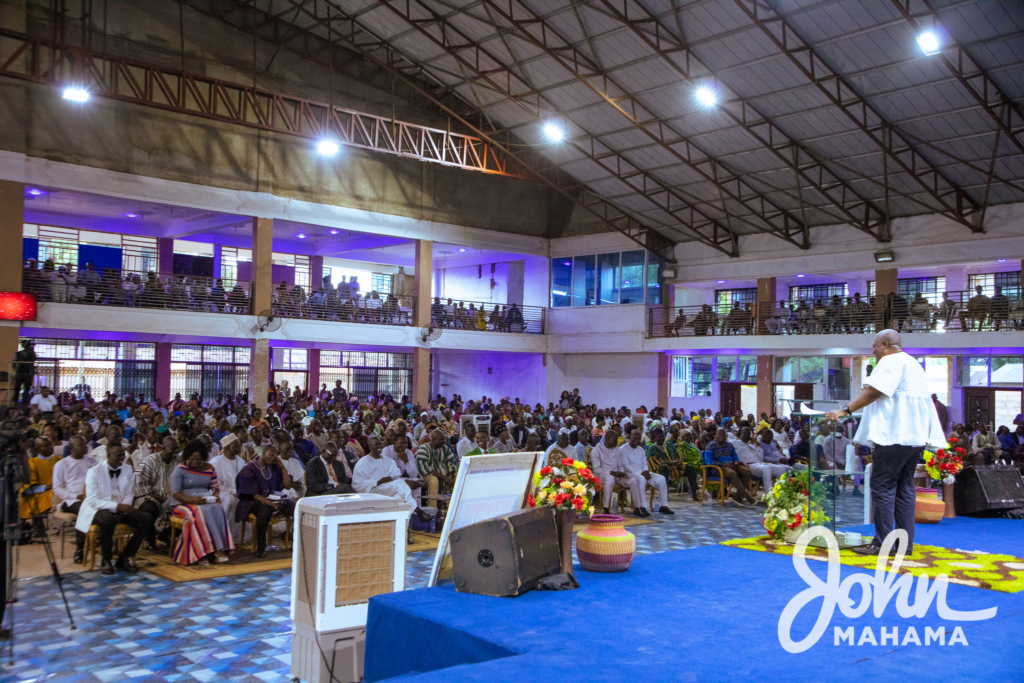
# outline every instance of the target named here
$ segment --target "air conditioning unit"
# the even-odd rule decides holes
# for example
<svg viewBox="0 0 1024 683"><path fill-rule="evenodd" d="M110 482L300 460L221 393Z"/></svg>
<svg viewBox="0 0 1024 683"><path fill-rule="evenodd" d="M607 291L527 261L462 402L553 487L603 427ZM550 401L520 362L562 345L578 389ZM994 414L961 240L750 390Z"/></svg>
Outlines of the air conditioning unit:
<svg viewBox="0 0 1024 683"><path fill-rule="evenodd" d="M291 676L307 683L351 683L362 680L368 601L374 595L404 590L407 528L410 512L403 502L375 493L302 498L297 504L294 515L294 556L292 574L291 616L293 623Z"/></svg>

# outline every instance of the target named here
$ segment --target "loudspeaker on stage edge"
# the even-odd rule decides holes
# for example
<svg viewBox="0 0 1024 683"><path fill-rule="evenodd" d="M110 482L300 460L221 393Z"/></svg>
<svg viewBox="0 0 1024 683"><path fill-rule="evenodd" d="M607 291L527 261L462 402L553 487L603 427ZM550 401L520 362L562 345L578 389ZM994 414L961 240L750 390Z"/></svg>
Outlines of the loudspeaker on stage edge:
<svg viewBox="0 0 1024 683"><path fill-rule="evenodd" d="M508 597L517 596L533 588L539 579L559 571L560 565L558 538L553 507L541 506L497 517L470 525L452 532L450 539L454 578L457 591L491 596Z"/></svg>
<svg viewBox="0 0 1024 683"><path fill-rule="evenodd" d="M967 466L956 477L956 483L954 487L954 502L956 515L982 514L988 512L1024 507L1024 483L1016 467L990 465L988 466Z"/></svg>

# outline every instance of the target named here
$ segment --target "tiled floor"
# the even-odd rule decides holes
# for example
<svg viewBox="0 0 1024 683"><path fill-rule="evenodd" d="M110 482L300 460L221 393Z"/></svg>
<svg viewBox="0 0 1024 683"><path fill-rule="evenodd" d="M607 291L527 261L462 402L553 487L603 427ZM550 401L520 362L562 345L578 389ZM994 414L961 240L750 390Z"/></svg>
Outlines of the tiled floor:
<svg viewBox="0 0 1024 683"><path fill-rule="evenodd" d="M142 573L131 577L122 574L108 578L95 573L68 575L64 584L78 629L71 631L55 585L50 578L34 578L19 582L19 602L15 607L16 642L12 667L6 642L0 658L0 681L164 682L179 681L290 681L289 572L282 571L177 584ZM643 554L683 549L763 533L760 520L763 507L742 508L735 505L702 504L674 501L676 516L655 514L662 523L630 528L637 538L637 552ZM407 588L424 587L433 559L433 553L425 552L408 555ZM839 497L838 527L862 524L862 500L847 493Z"/></svg>

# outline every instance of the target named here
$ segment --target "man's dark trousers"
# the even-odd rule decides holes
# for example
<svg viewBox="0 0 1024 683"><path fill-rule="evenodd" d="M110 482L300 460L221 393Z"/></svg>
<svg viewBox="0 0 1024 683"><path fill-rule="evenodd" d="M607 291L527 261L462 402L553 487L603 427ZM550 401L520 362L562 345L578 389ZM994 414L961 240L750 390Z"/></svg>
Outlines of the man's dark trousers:
<svg viewBox="0 0 1024 683"><path fill-rule="evenodd" d="M907 532L909 541L907 555L912 551L914 539L916 493L914 483L914 476L919 459L924 450L923 446L888 445L875 447L872 462L870 485L875 531L874 545L881 546L884 540L894 528L903 529Z"/></svg>

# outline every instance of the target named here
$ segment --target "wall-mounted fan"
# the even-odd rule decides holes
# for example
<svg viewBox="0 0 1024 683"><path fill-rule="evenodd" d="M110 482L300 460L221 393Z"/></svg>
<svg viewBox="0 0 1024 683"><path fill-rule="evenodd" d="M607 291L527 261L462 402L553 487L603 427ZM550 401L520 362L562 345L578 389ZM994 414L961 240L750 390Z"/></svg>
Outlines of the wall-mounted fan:
<svg viewBox="0 0 1024 683"><path fill-rule="evenodd" d="M257 323L260 332L273 332L277 330L281 327L282 323L281 319L277 316L273 314L272 310L265 310L258 315Z"/></svg>
<svg viewBox="0 0 1024 683"><path fill-rule="evenodd" d="M431 326L426 326L421 329L421 341L424 343L435 341L442 335L442 329Z"/></svg>

